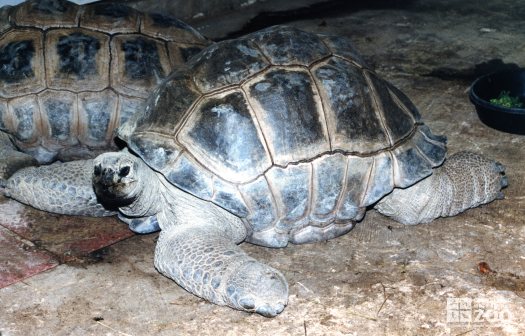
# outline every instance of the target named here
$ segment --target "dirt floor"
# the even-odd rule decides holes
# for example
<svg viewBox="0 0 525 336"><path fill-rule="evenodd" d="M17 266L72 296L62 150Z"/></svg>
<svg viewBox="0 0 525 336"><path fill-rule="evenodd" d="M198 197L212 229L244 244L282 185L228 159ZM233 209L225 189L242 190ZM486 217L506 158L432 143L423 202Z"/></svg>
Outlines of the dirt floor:
<svg viewBox="0 0 525 336"><path fill-rule="evenodd" d="M426 122L435 133L448 135L449 152L466 149L482 153L505 164L509 181L505 199L469 211L456 217L436 220L432 224L406 227L371 211L353 231L342 237L323 243L272 249L243 244L248 253L282 271L290 283L290 303L280 316L270 319L213 305L186 292L153 268L153 252L157 235L134 236L84 257L73 258L47 271L0 289L0 335L355 335L525 335L525 136L506 134L487 127L480 122L467 94L470 83L477 76L495 68L525 66L525 5L522 1L502 0L475 2L456 0L421 0L395 3L395 8L333 8L324 13L320 10L295 12L297 20L281 15L278 20L314 32L342 34L351 37L368 62L383 76L403 90L418 106ZM193 23L204 32L213 30L215 38L239 33L239 24L228 26L226 17L201 19ZM0 203L4 212L9 210L27 221L30 216L35 228L43 215L4 199ZM57 225L78 220L69 218L55 221ZM122 226L110 218L109 225ZM266 15L267 25L275 23ZM216 29L209 25L220 22Z"/></svg>

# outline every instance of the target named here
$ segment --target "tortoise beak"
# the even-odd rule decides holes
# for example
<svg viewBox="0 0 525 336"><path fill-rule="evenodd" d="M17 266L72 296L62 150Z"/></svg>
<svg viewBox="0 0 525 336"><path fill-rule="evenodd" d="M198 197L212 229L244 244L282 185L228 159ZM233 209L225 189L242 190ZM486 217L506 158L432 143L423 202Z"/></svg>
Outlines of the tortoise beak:
<svg viewBox="0 0 525 336"><path fill-rule="evenodd" d="M116 175L113 169L109 168L102 168L99 166L95 166L94 170L93 179L93 184L96 194L103 199L114 199L119 196L115 193L115 188L118 183L116 180Z"/></svg>
<svg viewBox="0 0 525 336"><path fill-rule="evenodd" d="M104 187L110 187L116 184L118 184L118 180L116 172L113 169L109 168L103 168L102 172L98 178L97 179L97 184L99 184L103 186Z"/></svg>

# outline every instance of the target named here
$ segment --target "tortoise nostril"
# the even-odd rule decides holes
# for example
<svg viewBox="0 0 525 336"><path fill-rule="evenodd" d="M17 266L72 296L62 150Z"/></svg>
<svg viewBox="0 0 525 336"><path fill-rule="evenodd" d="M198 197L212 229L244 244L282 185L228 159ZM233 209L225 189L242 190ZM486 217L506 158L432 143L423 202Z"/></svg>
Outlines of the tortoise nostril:
<svg viewBox="0 0 525 336"><path fill-rule="evenodd" d="M93 172L95 176L100 176L102 171L101 166L99 165L95 165L94 168L94 172Z"/></svg>
<svg viewBox="0 0 525 336"><path fill-rule="evenodd" d="M119 176L122 177L123 177L127 176L130 172L130 168L129 166L125 166L121 168L119 172Z"/></svg>

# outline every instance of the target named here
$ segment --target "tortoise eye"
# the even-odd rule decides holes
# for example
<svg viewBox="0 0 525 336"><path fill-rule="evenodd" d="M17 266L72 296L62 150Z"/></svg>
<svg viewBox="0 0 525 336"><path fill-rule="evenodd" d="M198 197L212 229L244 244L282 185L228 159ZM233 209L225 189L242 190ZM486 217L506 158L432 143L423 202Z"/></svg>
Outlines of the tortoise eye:
<svg viewBox="0 0 525 336"><path fill-rule="evenodd" d="M130 167L129 166L125 166L121 168L119 172L119 176L124 177L128 175L130 171Z"/></svg>
<svg viewBox="0 0 525 336"><path fill-rule="evenodd" d="M95 176L100 176L101 174L101 166L99 165L95 165L94 168L94 172L93 172Z"/></svg>

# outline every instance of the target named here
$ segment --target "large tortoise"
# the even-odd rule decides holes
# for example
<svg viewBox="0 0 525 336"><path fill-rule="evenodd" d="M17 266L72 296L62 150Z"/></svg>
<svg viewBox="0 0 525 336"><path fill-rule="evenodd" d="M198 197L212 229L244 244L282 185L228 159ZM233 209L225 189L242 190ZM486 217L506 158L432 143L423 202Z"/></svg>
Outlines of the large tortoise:
<svg viewBox="0 0 525 336"><path fill-rule="evenodd" d="M189 62L186 69L174 72L152 93L143 112L119 128L118 136L127 143L129 151L102 154L92 162L74 163L21 170L9 180L6 190L11 196L45 210L72 213L85 210L84 196L92 192L90 176L97 196L104 205L115 207L135 231L146 232L161 228L155 255L155 267L189 291L214 303L271 316L279 314L287 304L288 284L280 272L248 256L236 245L243 241L271 247L284 247L290 242L299 244L331 239L347 232L362 219L367 208L373 206L382 213L406 224L426 222L441 216L448 216L504 196L500 190L507 184L502 165L472 153L462 152L445 159L445 138L433 135L410 100L396 88L376 75L356 53L347 38L314 34L287 27L273 27L240 38L211 45Z"/></svg>
<svg viewBox="0 0 525 336"><path fill-rule="evenodd" d="M178 19L160 14L145 14L119 3L103 3L80 6L64 0L31 0L14 7L2 7L0 13L0 130L6 133L0 135L0 153L3 157L0 163L0 178L4 178L22 166L35 163L33 157L42 164L58 159L67 160L73 157L94 157L104 151L114 148L114 129L134 114L160 80L209 43L203 36ZM25 155L16 151L11 141L22 151L30 155Z"/></svg>

